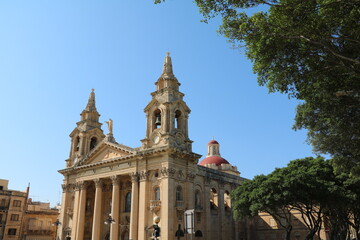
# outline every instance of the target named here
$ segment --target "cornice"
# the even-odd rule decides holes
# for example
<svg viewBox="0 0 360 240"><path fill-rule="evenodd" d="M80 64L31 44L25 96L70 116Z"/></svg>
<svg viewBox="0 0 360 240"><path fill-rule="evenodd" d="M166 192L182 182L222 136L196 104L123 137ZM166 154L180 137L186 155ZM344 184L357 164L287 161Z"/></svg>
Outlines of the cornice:
<svg viewBox="0 0 360 240"><path fill-rule="evenodd" d="M138 151L134 154L119 157L94 163L84 165L76 166L71 167L59 170L58 172L64 175L76 173L83 170L87 169L87 170L95 168L102 166L110 166L117 163L128 161L137 160L141 160L145 157L166 153L173 154L174 158L175 157L192 160L195 163L202 155L197 154L192 152L184 151L179 149L173 148L166 146L158 148L152 148Z"/></svg>

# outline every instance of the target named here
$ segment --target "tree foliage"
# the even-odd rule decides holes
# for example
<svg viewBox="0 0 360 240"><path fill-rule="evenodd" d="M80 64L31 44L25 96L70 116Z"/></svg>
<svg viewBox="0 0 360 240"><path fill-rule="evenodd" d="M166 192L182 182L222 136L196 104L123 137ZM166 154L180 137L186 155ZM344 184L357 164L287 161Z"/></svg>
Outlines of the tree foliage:
<svg viewBox="0 0 360 240"><path fill-rule="evenodd" d="M311 158L300 159L292 161L286 167L277 169L268 175L263 175L257 176L252 180L247 181L236 189L231 195L233 202L233 208L236 218L244 218L248 216L255 216L260 212L265 212L271 215L276 221L287 233L287 239L290 239L292 227L293 213L297 212L301 214L302 221L309 231L306 239L313 239L314 237L326 223L331 230L332 240L339 236L344 240L350 234L350 228L353 227L359 234L359 213L360 181L355 178L351 178L346 174L336 175L331 163L320 157L316 158Z"/></svg>
<svg viewBox="0 0 360 240"><path fill-rule="evenodd" d="M287 197L291 196L281 183L285 180L279 171L276 171L268 176L262 175L257 176L252 180L246 181L231 194L233 200L234 216L239 219L249 216L256 216L259 211L268 213L274 218L281 228L282 227L286 232L286 239L289 240L293 226L292 227L291 212L294 209L289 204L290 199Z"/></svg>
<svg viewBox="0 0 360 240"><path fill-rule="evenodd" d="M221 15L223 22L219 30L234 46L245 47L247 56L253 63L253 70L258 76L258 83L262 86L267 86L270 92L280 92L303 101L297 108L296 120L294 125L294 129L308 128L308 139L316 152L332 154L340 170L360 172L360 22L360 0L210 0L195 0L206 21L217 15ZM253 14L246 14L250 8L259 10ZM164 0L155 0L159 2Z"/></svg>

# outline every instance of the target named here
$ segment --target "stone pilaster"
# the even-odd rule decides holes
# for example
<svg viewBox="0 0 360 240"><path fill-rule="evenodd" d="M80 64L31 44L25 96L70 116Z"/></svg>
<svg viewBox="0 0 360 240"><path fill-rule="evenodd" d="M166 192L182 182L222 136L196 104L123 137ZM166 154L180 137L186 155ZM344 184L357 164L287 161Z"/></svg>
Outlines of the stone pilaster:
<svg viewBox="0 0 360 240"><path fill-rule="evenodd" d="M194 179L196 175L194 173L190 172L187 175L187 200L188 204L187 209L195 209L195 202L194 195L195 197L194 186Z"/></svg>
<svg viewBox="0 0 360 240"><path fill-rule="evenodd" d="M62 184L62 202L61 207L62 211L60 212L59 221L60 221L62 225L60 228L60 229L64 229L68 224L67 220L68 218L65 210L69 208L69 197L71 185L69 184ZM58 231L58 236L56 236L60 239L63 239L64 232L65 231L62 230Z"/></svg>
<svg viewBox="0 0 360 240"><path fill-rule="evenodd" d="M86 193L87 183L85 182L79 182L79 187L80 191L79 196L79 203L78 212L77 223L76 240L83 240L84 234L85 216L86 197Z"/></svg>
<svg viewBox="0 0 360 240"><path fill-rule="evenodd" d="M76 184L75 185L75 196L73 210L73 219L71 229L71 239L76 240L77 227L78 221L77 222L78 217L79 207L80 187L80 184L78 183Z"/></svg>
<svg viewBox="0 0 360 240"><path fill-rule="evenodd" d="M119 200L120 194L119 195L120 187L120 180L118 176L113 176L111 177L113 189L112 192L112 204L111 215L114 221L115 221L114 224L111 224L110 239L111 240L118 240L119 230L119 216L120 198Z"/></svg>
<svg viewBox="0 0 360 240"><path fill-rule="evenodd" d="M95 184L95 197L94 210L93 219L92 236L92 240L100 240L101 219L102 205L102 183L101 179L96 179L94 180Z"/></svg>
<svg viewBox="0 0 360 240"><path fill-rule="evenodd" d="M135 171L134 173L131 173L130 175L132 182L131 204L130 229L129 240L138 240L138 235L137 237L138 229L138 214L139 194L139 190L138 175Z"/></svg>
<svg viewBox="0 0 360 240"><path fill-rule="evenodd" d="M205 216L205 223L206 229L204 233L205 233L204 239L211 239L210 235L211 231L211 217L210 198L210 183L209 179L205 177L205 184L204 188L205 194L204 204Z"/></svg>
<svg viewBox="0 0 360 240"><path fill-rule="evenodd" d="M223 240L223 233L225 216L224 196L224 188L223 190L224 185L223 184L219 184L218 204L218 208L219 214L218 213L219 220L219 232L220 232L219 236L219 240Z"/></svg>
<svg viewBox="0 0 360 240"><path fill-rule="evenodd" d="M145 229L148 225L147 212L149 205L148 193L149 183L148 179L149 177L149 172L147 171L141 171L139 175L139 181L140 179L139 188L139 215L138 220L139 218L138 227L138 239L141 240L146 240L146 233Z"/></svg>

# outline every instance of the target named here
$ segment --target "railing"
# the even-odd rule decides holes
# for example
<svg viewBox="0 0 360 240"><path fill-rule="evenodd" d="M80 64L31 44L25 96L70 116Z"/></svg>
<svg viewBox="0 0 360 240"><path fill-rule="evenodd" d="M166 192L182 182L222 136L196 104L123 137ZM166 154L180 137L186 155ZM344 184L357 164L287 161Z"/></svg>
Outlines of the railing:
<svg viewBox="0 0 360 240"><path fill-rule="evenodd" d="M54 232L52 230L48 229L29 229L28 231L28 235L50 235Z"/></svg>
<svg viewBox="0 0 360 240"><path fill-rule="evenodd" d="M160 210L161 206L161 201L159 200L150 200L150 210L154 212L158 212Z"/></svg>
<svg viewBox="0 0 360 240"><path fill-rule="evenodd" d="M183 209L184 207L184 201L176 201L176 206L175 204L176 208L178 208Z"/></svg>

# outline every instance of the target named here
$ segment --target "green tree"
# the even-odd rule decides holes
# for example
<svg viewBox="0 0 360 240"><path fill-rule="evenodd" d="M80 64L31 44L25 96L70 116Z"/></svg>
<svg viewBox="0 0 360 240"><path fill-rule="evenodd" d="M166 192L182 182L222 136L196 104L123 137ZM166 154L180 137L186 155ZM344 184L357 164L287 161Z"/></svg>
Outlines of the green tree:
<svg viewBox="0 0 360 240"><path fill-rule="evenodd" d="M335 176L333 172L333 168L329 162L320 157L316 158L309 157L309 158L295 160L290 162L281 172L285 179L283 184L288 188L291 193L291 201L289 204L296 210L300 212L304 223L309 231L306 240L314 239L314 236L319 233L323 224L323 217L328 206L328 202L332 199L336 190L336 183Z"/></svg>
<svg viewBox="0 0 360 240"><path fill-rule="evenodd" d="M334 161L340 169L348 171L352 169L353 173L360 173L360 45L360 0L210 0L195 0L206 21L217 15L221 15L223 22L219 30L234 46L245 47L247 56L253 63L253 70L258 76L258 83L262 86L267 86L270 92L280 92L304 101L298 107L294 129L308 128L308 139L318 153L329 153L339 161ZM259 12L249 15L244 11L251 8L258 8ZM154 0L158 3L164 0Z"/></svg>
<svg viewBox="0 0 360 240"><path fill-rule="evenodd" d="M263 175L256 176L253 180L245 181L242 185L232 192L231 196L233 201L234 216L238 219L243 219L249 216L256 216L260 212L265 212L269 214L274 218L278 225L286 231L286 239L290 240L291 233L293 226L292 227L291 214L292 206L289 205L290 199L288 199L288 190L283 188L283 177L277 170L267 176Z"/></svg>
<svg viewBox="0 0 360 240"><path fill-rule="evenodd" d="M247 216L255 216L260 212L265 212L271 215L277 221L278 225L285 229L287 235L287 239L290 239L292 227L292 213L299 212L304 224L308 229L307 240L314 239L315 236L320 234L320 230L324 226L326 218L327 227L330 227L333 240L340 236L344 240L349 233L351 225L358 231L358 213L359 203L355 201L359 200L358 190L360 186L358 182L349 181L349 175L344 174L340 177L334 174L334 170L330 162L320 157L316 158L308 157L310 158L298 159L290 162L286 167L277 169L268 175L264 175L256 176L253 180L249 180L235 190L231 195L233 202L233 208L236 218L243 218Z"/></svg>

